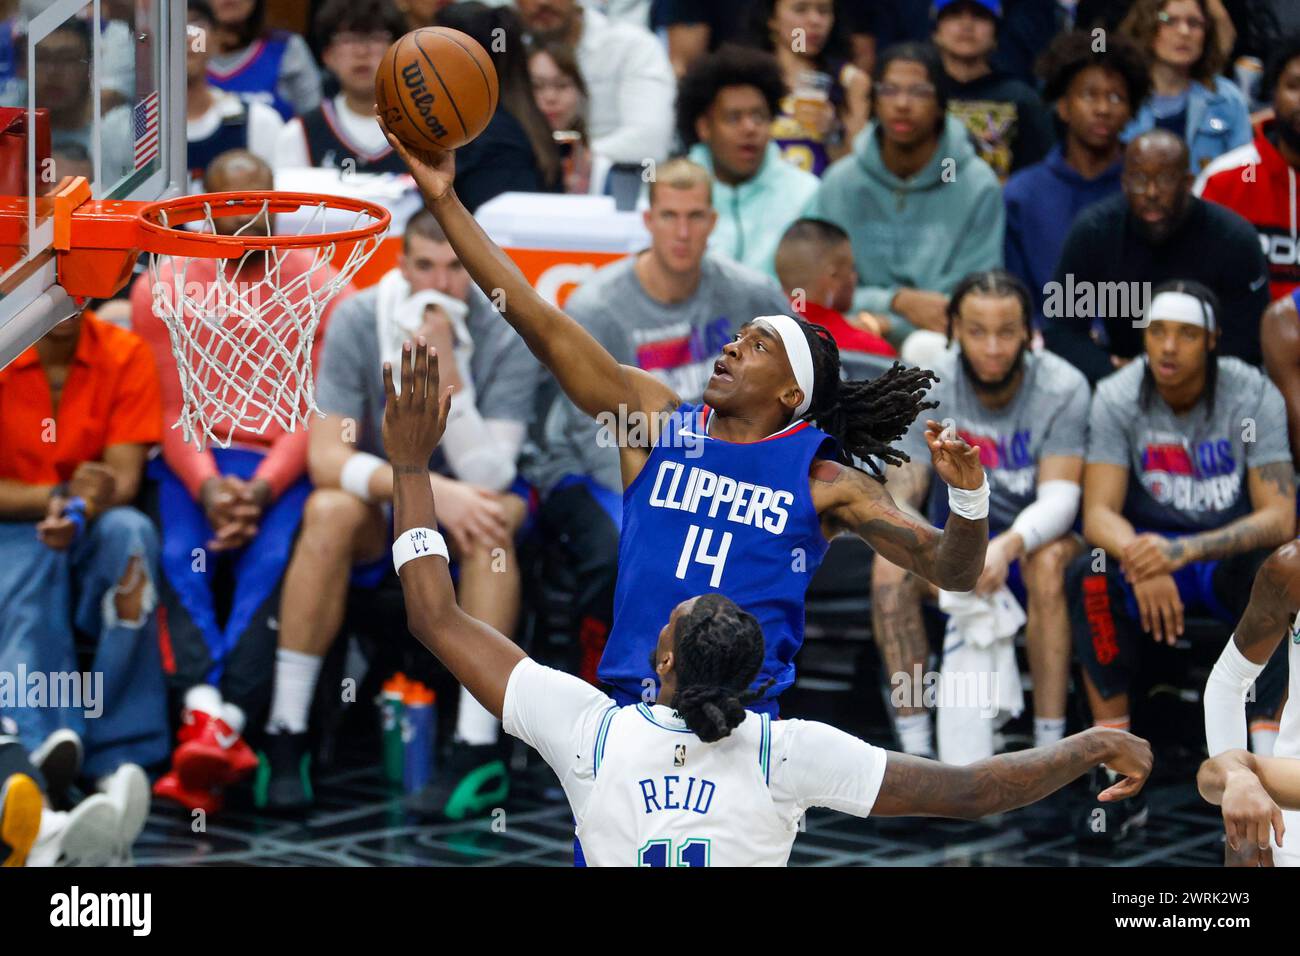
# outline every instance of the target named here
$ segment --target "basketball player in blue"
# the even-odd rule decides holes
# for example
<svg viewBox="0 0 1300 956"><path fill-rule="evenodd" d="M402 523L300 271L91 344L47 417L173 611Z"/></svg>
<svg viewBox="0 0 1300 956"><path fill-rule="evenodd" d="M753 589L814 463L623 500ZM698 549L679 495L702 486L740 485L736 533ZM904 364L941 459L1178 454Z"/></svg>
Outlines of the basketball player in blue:
<svg viewBox="0 0 1300 956"><path fill-rule="evenodd" d="M927 432L934 472L949 485L951 515L942 531L904 515L881 484L852 463L856 457L880 479L882 463L906 460L888 444L902 436L920 410L933 373L896 366L873 382L841 382L838 349L826 329L779 314L748 321L718 356L701 405L684 404L670 387L641 369L619 364L580 324L544 300L460 203L453 189L454 157L449 151L412 151L389 132L388 139L410 169L424 198L471 277L490 297L579 409L616 428L625 493L613 627L597 673L621 705L654 698L656 676L647 663L665 618L681 602L700 593L722 592L757 619L765 639L764 695L749 706L774 716L779 694L795 680L793 659L803 639L805 589L834 535L855 532L884 557L947 590L970 591L982 570L986 543L988 488L976 449L941 435L934 421Z"/></svg>
<svg viewBox="0 0 1300 956"><path fill-rule="evenodd" d="M1139 792L1153 763L1148 743L1123 731L1098 726L1045 747L1001 755L960 767L882 750L820 722L773 719L744 709L765 658L763 634L756 618L717 592L688 598L646 624L656 632L650 664L660 684L658 702L622 706L580 679L535 663L505 636L459 609L426 469L451 411L451 389L440 390L436 352L421 339L404 347L398 394L391 365L384 364L386 403L382 438L394 471L394 560L403 588L409 629L486 709L502 719L504 729L537 749L559 777L575 817L576 831L591 865L692 866L785 865L805 809L825 806L859 816L927 815L973 819L1017 808L1042 798L1102 763L1122 777L1100 796L1106 802Z"/></svg>

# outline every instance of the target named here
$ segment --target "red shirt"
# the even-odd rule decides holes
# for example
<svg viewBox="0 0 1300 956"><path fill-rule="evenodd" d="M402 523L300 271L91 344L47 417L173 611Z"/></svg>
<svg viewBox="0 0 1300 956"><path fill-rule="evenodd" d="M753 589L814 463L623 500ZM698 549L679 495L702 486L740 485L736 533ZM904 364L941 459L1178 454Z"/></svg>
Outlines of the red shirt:
<svg viewBox="0 0 1300 956"><path fill-rule="evenodd" d="M122 444L154 444L162 438L162 407L157 372L146 344L134 333L98 319L91 312L86 312L56 414L53 407L50 385L34 345L0 371L0 477L35 485L52 485L69 480L80 463L101 460L106 448Z"/></svg>
<svg viewBox="0 0 1300 956"><path fill-rule="evenodd" d="M898 353L887 341L873 333L850 324L840 312L818 304L805 301L801 314L803 318L809 322L821 325L830 332L839 349L895 357Z"/></svg>
<svg viewBox="0 0 1300 956"><path fill-rule="evenodd" d="M162 388L165 429L162 448L164 461L197 501L204 480L221 475L209 446L200 451L183 437L182 429L170 427L180 419L184 397L166 323L153 313L153 278L147 272L137 280L131 291L132 324L150 347ZM290 433L272 419L262 432L237 427L232 434L232 447L252 448L266 453L252 477L268 481L276 498L307 471L308 428L300 426ZM311 268L316 255L311 250L296 250L286 255L281 267L280 287L297 302L307 291L295 281ZM183 276L186 287L205 287L215 280L216 259L189 259ZM327 323L335 304L351 292L350 286L341 290L324 310L311 351L313 368L319 368L320 352ZM310 279L312 289L322 287L336 272L326 264L313 272ZM162 267L158 278L160 294L167 294L174 283L170 268ZM294 334L286 330L280 334L286 350L297 359ZM286 364L278 354L269 365L283 376ZM241 281L252 283L258 279L250 263ZM236 376L242 380L253 373L251 367L236 369ZM230 350L227 346L217 354L229 366ZM228 426L229 418L218 418L218 431ZM270 349L270 343L262 340L263 349Z"/></svg>
<svg viewBox="0 0 1300 956"><path fill-rule="evenodd" d="M1300 176L1281 156L1267 135L1274 122L1270 120L1256 126L1253 143L1230 152L1216 160L1211 168L1218 170L1204 181L1201 198L1224 205L1249 221L1258 233L1268 266L1271 300L1278 300L1300 287Z"/></svg>

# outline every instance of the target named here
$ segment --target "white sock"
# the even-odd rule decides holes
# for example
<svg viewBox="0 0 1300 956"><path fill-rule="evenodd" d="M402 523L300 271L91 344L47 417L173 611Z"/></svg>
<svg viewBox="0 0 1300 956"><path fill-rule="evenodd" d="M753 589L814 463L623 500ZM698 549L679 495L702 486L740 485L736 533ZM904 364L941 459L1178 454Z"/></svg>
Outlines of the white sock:
<svg viewBox="0 0 1300 956"><path fill-rule="evenodd" d="M471 745L481 745L497 743L500 726L498 720L479 703L465 688L461 687L459 698L459 706L456 733L456 740Z"/></svg>
<svg viewBox="0 0 1300 956"><path fill-rule="evenodd" d="M916 714L896 717L896 727L904 752L913 755L932 757L935 753L933 739L933 733L928 712L923 712Z"/></svg>
<svg viewBox="0 0 1300 956"><path fill-rule="evenodd" d="M304 733L307 729L309 712L318 675L323 661L322 657L279 647L277 651L273 702L266 729L273 733L279 730L290 733Z"/></svg>
<svg viewBox="0 0 1300 956"><path fill-rule="evenodd" d="M1250 726L1250 736L1251 752L1258 756L1273 757L1275 745L1279 735L1279 724L1271 721L1255 721Z"/></svg>
<svg viewBox="0 0 1300 956"><path fill-rule="evenodd" d="M220 717L235 735L242 735L245 726L246 720L243 710L233 703L225 702L222 707Z"/></svg>
<svg viewBox="0 0 1300 956"><path fill-rule="evenodd" d="M1066 724L1065 718L1034 718L1034 747L1046 746L1059 741L1063 738Z"/></svg>
<svg viewBox="0 0 1300 956"><path fill-rule="evenodd" d="M215 716L220 714L222 702L220 693L216 687L208 684L199 684L190 688L185 694L185 708L192 712L200 712Z"/></svg>

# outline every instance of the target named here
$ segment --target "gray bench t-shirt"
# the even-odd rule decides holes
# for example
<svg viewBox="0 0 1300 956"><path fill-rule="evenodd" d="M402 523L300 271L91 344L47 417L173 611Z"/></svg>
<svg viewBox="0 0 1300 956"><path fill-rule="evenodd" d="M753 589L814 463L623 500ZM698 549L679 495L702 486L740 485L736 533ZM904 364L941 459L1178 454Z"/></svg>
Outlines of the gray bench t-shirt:
<svg viewBox="0 0 1300 956"><path fill-rule="evenodd" d="M1214 407L1209 409L1204 397L1188 412L1177 416L1153 386L1146 408L1139 397L1147 360L1141 357L1099 382L1091 407L1087 463L1110 463L1128 468L1130 475L1123 515L1139 530L1194 533L1223 526L1253 510L1245 477L1248 469L1291 460L1285 405L1280 392L1261 371L1234 357L1219 357Z"/></svg>
<svg viewBox="0 0 1300 956"><path fill-rule="evenodd" d="M955 349L951 349L932 365L939 379L926 398L940 402L938 407L920 413L902 442L902 449L915 461L930 465L930 454L924 438L925 420L953 419L960 438L978 448L990 487L989 522L995 535L1010 526L1020 512L1037 498L1038 463L1047 456L1084 457L1090 390L1086 378L1068 362L1048 351L1026 351L1024 376L1015 397L1002 408L987 408L980 400ZM946 521L946 485L937 481L932 484L929 515L938 525Z"/></svg>

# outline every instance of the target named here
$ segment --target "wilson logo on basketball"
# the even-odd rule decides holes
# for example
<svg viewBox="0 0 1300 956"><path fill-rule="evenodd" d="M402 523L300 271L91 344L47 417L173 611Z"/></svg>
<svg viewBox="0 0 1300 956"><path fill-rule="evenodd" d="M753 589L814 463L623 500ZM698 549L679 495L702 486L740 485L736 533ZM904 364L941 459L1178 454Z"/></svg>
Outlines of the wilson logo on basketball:
<svg viewBox="0 0 1300 956"><path fill-rule="evenodd" d="M447 130L433 112L435 96L429 89L422 70L417 62L411 62L402 67L401 74L411 105L416 108L426 128L435 140L441 139L447 135Z"/></svg>

